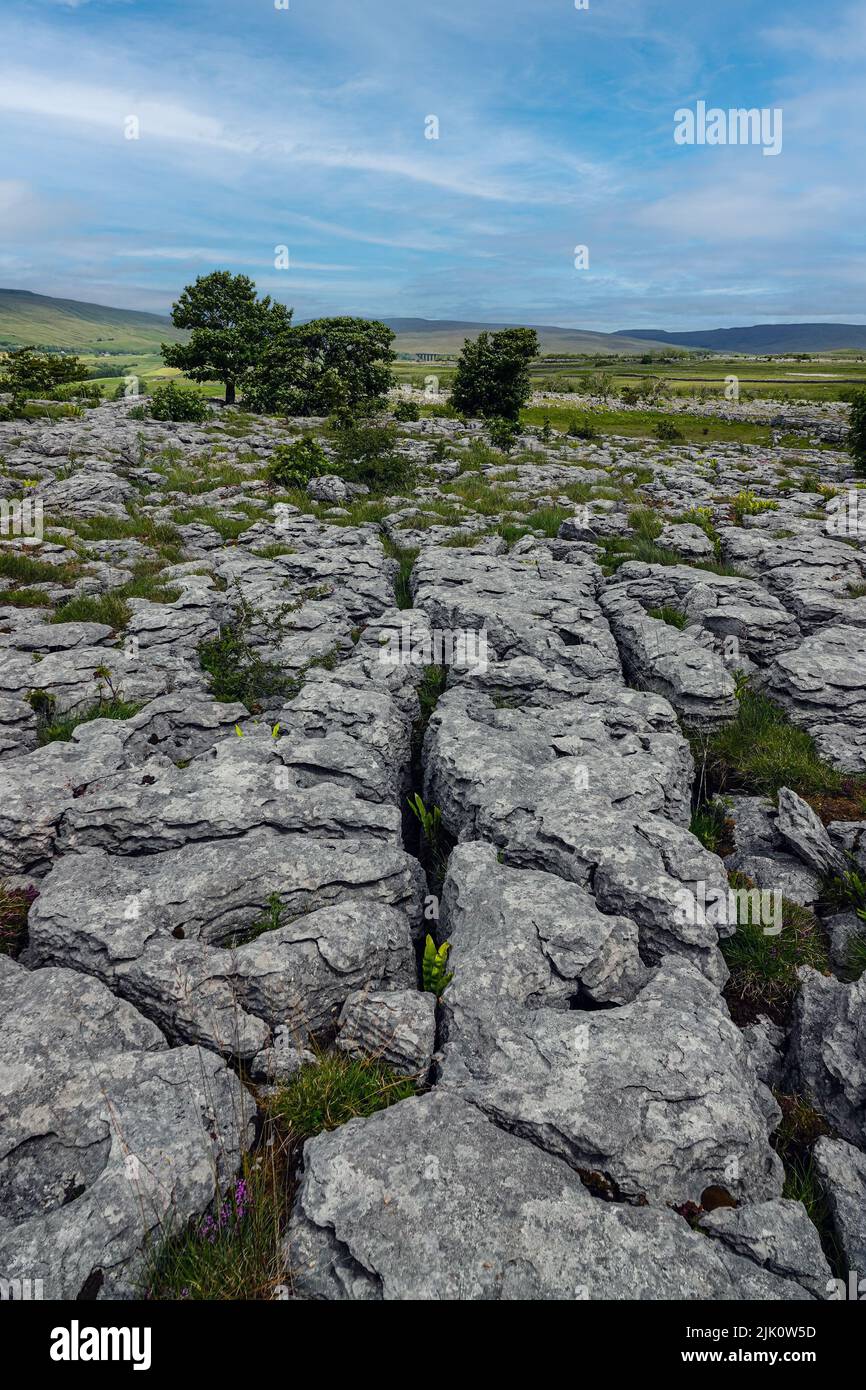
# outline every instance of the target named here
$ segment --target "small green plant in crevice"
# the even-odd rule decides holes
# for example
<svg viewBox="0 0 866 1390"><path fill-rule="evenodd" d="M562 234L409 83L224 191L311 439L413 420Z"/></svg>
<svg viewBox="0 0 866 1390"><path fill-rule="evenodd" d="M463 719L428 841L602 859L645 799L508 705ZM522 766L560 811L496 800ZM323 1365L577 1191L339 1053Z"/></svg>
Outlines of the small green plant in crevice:
<svg viewBox="0 0 866 1390"><path fill-rule="evenodd" d="M172 1233L145 1248L145 1265L142 1277L142 1296L149 1301L216 1301L227 1302L273 1300L283 1283L285 1267L283 1241L292 1199L286 1154L288 1144L278 1136L244 1158L242 1172L214 1202L211 1212L190 1222L184 1231Z"/></svg>
<svg viewBox="0 0 866 1390"><path fill-rule="evenodd" d="M733 831L733 822L727 817L724 804L717 798L697 806L691 817L690 831L709 851L724 857L734 852Z"/></svg>
<svg viewBox="0 0 866 1390"><path fill-rule="evenodd" d="M354 1118L366 1117L416 1094L416 1083L413 1078L396 1075L376 1058L352 1057L342 1052L322 1052L314 1062L303 1064L293 1077L268 1103L270 1115L283 1131L290 1142L299 1143L317 1134L335 1129Z"/></svg>
<svg viewBox="0 0 866 1390"><path fill-rule="evenodd" d="M410 587L410 578L414 565L419 553L419 549L400 549L388 536L382 536L383 550L388 557L397 561L398 569L394 579L394 585L396 604L399 609L403 610L412 608L413 602Z"/></svg>
<svg viewBox="0 0 866 1390"><path fill-rule="evenodd" d="M10 886L7 882L0 880L0 954L16 958L26 944L28 916L30 907L38 895L36 889Z"/></svg>
<svg viewBox="0 0 866 1390"><path fill-rule="evenodd" d="M737 494L730 503L732 513L737 524L741 525L744 516L755 516L770 511L778 510L778 503L769 499L760 498L750 489L746 489Z"/></svg>
<svg viewBox="0 0 866 1390"><path fill-rule="evenodd" d="M240 595L238 612L230 622L223 625L215 638L205 640L197 647L200 666L209 676L209 690L215 700L224 703L243 703L251 713L260 713L264 705L293 698L299 691L301 682L275 663L266 661L251 647L249 637L254 615L251 606Z"/></svg>
<svg viewBox="0 0 866 1390"><path fill-rule="evenodd" d="M437 948L432 936L427 934L422 959L422 979L424 991L440 998L453 979L453 972L446 972L447 961L450 950L450 943L446 942Z"/></svg>
<svg viewBox="0 0 866 1390"><path fill-rule="evenodd" d="M420 715L413 732L416 745L420 746L429 721L447 685L447 668L440 665L431 665L425 667L416 691L419 703Z"/></svg>
<svg viewBox="0 0 866 1390"><path fill-rule="evenodd" d="M649 610L647 615L679 630L683 630L688 625L688 618L686 614L672 606L664 605L658 608Z"/></svg>
<svg viewBox="0 0 866 1390"><path fill-rule="evenodd" d="M420 824L423 835L431 851L435 855L438 851L441 833L441 811L439 807L433 807L428 810L419 792L408 798L408 805Z"/></svg>
<svg viewBox="0 0 866 1390"><path fill-rule="evenodd" d="M847 951L844 972L844 978L849 982L859 980L866 970L866 915L859 913L864 922L863 930L852 934L847 943Z"/></svg>
<svg viewBox="0 0 866 1390"><path fill-rule="evenodd" d="M403 423L417 422L421 417L421 413L419 405L414 400L408 399L402 399L395 404L392 412L394 420Z"/></svg>
<svg viewBox="0 0 866 1390"><path fill-rule="evenodd" d="M813 1149L819 1137L834 1137L832 1129L808 1096L774 1090L774 1095L782 1113L782 1118L771 1142L782 1161L785 1171L783 1196L801 1202L818 1231L822 1248L835 1275L847 1273L835 1232L835 1226L820 1177L814 1164Z"/></svg>
<svg viewBox="0 0 866 1390"><path fill-rule="evenodd" d="M121 692L114 687L108 668L100 667L93 673L99 680L97 701L88 706L70 711L60 716L56 715L56 697L42 689L32 689L27 698L37 718L37 738L39 746L61 741L68 742L80 725L100 719L124 720L132 718L143 708L142 704L126 701Z"/></svg>
<svg viewBox="0 0 866 1390"><path fill-rule="evenodd" d="M256 940L264 934L275 931L288 924L290 919L286 917L286 908L279 894L274 892L268 898L265 910L260 918L247 928L242 928L235 932L224 942L219 943L228 949L234 949ZM238 735L243 736L243 730L237 729Z"/></svg>

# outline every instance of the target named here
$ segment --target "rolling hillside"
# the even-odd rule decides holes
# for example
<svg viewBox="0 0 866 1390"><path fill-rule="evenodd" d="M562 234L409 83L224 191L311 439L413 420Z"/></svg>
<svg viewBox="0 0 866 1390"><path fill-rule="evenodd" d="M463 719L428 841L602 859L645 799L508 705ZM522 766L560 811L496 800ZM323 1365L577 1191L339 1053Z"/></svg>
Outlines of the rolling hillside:
<svg viewBox="0 0 866 1390"><path fill-rule="evenodd" d="M104 352L158 352L162 341L184 341L187 335L174 328L169 318L145 312L119 309L72 300L65 300L12 289L0 289L0 349L32 344L45 349L64 349L89 354Z"/></svg>
<svg viewBox="0 0 866 1390"><path fill-rule="evenodd" d="M385 322L396 332L395 350L404 353L458 353L466 338L475 339L481 331L531 325L515 323L486 323L466 321L432 320L413 318L385 318ZM589 330L548 326L536 326L542 353L608 353L637 354L644 353L651 347L663 348L664 342L650 343L623 335L602 333Z"/></svg>
<svg viewBox="0 0 866 1390"><path fill-rule="evenodd" d="M689 348L704 348L719 353L776 354L827 351L842 349L866 349L866 324L824 323L801 323L797 324L766 324L726 329L718 329L690 332L668 332L660 330L625 330L626 337Z"/></svg>

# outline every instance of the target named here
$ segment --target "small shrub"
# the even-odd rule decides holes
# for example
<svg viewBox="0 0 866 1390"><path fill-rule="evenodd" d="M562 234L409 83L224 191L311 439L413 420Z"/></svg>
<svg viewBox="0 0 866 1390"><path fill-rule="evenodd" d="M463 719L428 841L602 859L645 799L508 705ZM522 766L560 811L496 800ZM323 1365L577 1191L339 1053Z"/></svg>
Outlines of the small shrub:
<svg viewBox="0 0 866 1390"><path fill-rule="evenodd" d="M396 421L405 423L416 422L421 419L421 413L418 405L414 400L408 399L401 399L395 406L393 410L393 417Z"/></svg>
<svg viewBox="0 0 866 1390"><path fill-rule="evenodd" d="M671 443L682 441L685 437L678 427L670 420L666 419L662 419L655 424L653 431L657 438L660 442Z"/></svg>
<svg viewBox="0 0 866 1390"><path fill-rule="evenodd" d="M150 403L150 414L155 420L181 422L203 422L209 418L210 413L207 402L195 388L172 381L154 387Z"/></svg>
<svg viewBox="0 0 866 1390"><path fill-rule="evenodd" d="M493 447L503 452L508 453L514 448L521 432L519 422L502 418L494 418L488 421L487 427Z"/></svg>
<svg viewBox="0 0 866 1390"><path fill-rule="evenodd" d="M250 647L248 639L250 620L244 610L235 620L223 626L218 636L201 643L198 649L200 667L209 675L209 691L216 701L224 703L243 703L251 713L260 713L264 703L270 704L279 699L289 699L297 693L300 684L279 666L264 659Z"/></svg>
<svg viewBox="0 0 866 1390"><path fill-rule="evenodd" d="M267 468L267 481L273 485L283 488L305 488L312 479L330 472L328 458L320 444L312 436L308 435L290 444L278 446L272 455Z"/></svg>
<svg viewBox="0 0 866 1390"><path fill-rule="evenodd" d="M854 461L854 470L856 475L860 477L866 477L866 390L861 389L854 392L852 399L849 418L848 447Z"/></svg>
<svg viewBox="0 0 866 1390"><path fill-rule="evenodd" d="M371 421L342 421L335 431L336 465L334 471L347 481L366 485L373 493L408 492L414 484L416 473L412 460L395 452L399 432L393 423L384 424Z"/></svg>
<svg viewBox="0 0 866 1390"><path fill-rule="evenodd" d="M568 437L579 439L585 441L591 441L599 438L598 431L587 417L572 417L568 424L567 433Z"/></svg>

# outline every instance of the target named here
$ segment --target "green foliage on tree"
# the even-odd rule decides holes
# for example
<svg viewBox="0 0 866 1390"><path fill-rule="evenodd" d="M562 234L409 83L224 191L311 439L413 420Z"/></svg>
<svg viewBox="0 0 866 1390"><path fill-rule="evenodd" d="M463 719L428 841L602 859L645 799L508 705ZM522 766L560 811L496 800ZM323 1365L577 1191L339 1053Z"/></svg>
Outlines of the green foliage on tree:
<svg viewBox="0 0 866 1390"><path fill-rule="evenodd" d="M854 469L857 476L866 477L866 390L857 390L853 396L849 419L848 448L854 460Z"/></svg>
<svg viewBox="0 0 866 1390"><path fill-rule="evenodd" d="M380 322L350 317L324 318L283 330L270 340L243 380L244 402L250 410L289 416L324 416L340 411L367 413L382 403L391 385L391 364L395 359L392 330Z"/></svg>
<svg viewBox="0 0 866 1390"><path fill-rule="evenodd" d="M62 386L72 382L81 382L87 375L87 369L77 356L40 352L31 345L12 350L0 366L0 390L11 392L14 397L42 397Z"/></svg>
<svg viewBox="0 0 866 1390"><path fill-rule="evenodd" d="M150 404L150 414L155 419L163 421L176 421L202 422L208 418L209 412L207 403L195 388L170 381L154 387Z"/></svg>
<svg viewBox="0 0 866 1390"><path fill-rule="evenodd" d="M475 342L466 340L458 362L451 394L451 402L454 408L468 416L495 417L515 421L531 396L530 367L539 350L537 334L534 329L516 328L492 332L481 332Z"/></svg>
<svg viewBox="0 0 866 1390"><path fill-rule="evenodd" d="M217 271L197 279L193 285L186 287L172 309L172 320L176 327L192 331L188 344L162 344L162 355L166 364L180 369L194 381L220 380L225 384L225 402L232 405L236 398L236 386L247 371L261 359L269 344L290 329L292 311L266 296L259 299L254 282L247 276Z"/></svg>

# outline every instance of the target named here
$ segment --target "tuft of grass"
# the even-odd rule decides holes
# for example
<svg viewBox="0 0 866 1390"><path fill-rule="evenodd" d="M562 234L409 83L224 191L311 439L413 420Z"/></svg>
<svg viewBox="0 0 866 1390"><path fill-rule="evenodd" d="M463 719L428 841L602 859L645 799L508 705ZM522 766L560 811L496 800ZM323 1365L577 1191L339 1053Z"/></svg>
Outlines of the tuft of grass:
<svg viewBox="0 0 866 1390"><path fill-rule="evenodd" d="M268 932L275 931L287 924L285 905L282 901L278 893L272 893L268 899L267 906L262 916L248 928L240 930L233 934L229 940L222 944L226 947L231 949L248 944Z"/></svg>
<svg viewBox="0 0 866 1390"><path fill-rule="evenodd" d="M679 630L683 630L689 621L686 614L672 606L664 605L662 607L654 609L648 611L648 616L661 621Z"/></svg>
<svg viewBox="0 0 866 1390"><path fill-rule="evenodd" d="M129 607L117 590L110 593L93 596L82 595L71 599L57 608L51 619L52 624L58 624L76 622L104 624L117 631L127 626L132 616Z"/></svg>
<svg viewBox="0 0 866 1390"><path fill-rule="evenodd" d="M723 857L733 852L732 823L727 817L723 806L719 800L702 803L693 813L690 825L690 831L709 851Z"/></svg>
<svg viewBox="0 0 866 1390"><path fill-rule="evenodd" d="M36 889L11 887L5 882L0 880L0 955L17 956L26 944L28 915L30 907L37 896Z"/></svg>
<svg viewBox="0 0 866 1390"><path fill-rule="evenodd" d="M399 568L394 584L397 607L402 610L412 608L413 601L410 589L410 578L413 567L419 553L418 549L399 549L389 537L383 536L382 542L386 555L398 561Z"/></svg>
<svg viewBox="0 0 866 1390"><path fill-rule="evenodd" d="M45 592L34 589L20 589L16 590L0 591L0 607L9 606L23 608L50 607L49 600Z"/></svg>
<svg viewBox="0 0 866 1390"><path fill-rule="evenodd" d="M132 718L143 708L143 704L125 701L118 695L111 695L107 698L102 698L84 709L73 711L58 717L54 717L55 699L44 691L32 691L28 699L37 716L38 742L41 747L51 742L70 741L75 730L81 725L99 719L123 720Z"/></svg>
<svg viewBox="0 0 866 1390"><path fill-rule="evenodd" d="M742 1018L745 1012L754 1017L762 1011L782 1024L799 987L797 970L806 964L826 975L830 970L827 946L816 917L810 910L783 899L781 933L769 936L760 922L739 922L734 934L719 944L731 974L725 992L726 998L737 1006L736 1013ZM752 881L741 875L731 874L732 888L753 888Z"/></svg>
<svg viewBox="0 0 866 1390"><path fill-rule="evenodd" d="M151 1301L219 1301L226 1302L271 1300L279 1296L284 1276L282 1241L291 1201L284 1144L272 1142L244 1160L242 1175L214 1202L213 1212L189 1224L186 1230L169 1236L146 1250L143 1297Z"/></svg>
<svg viewBox="0 0 866 1390"><path fill-rule="evenodd" d="M351 1057L340 1052L323 1052L315 1062L303 1065L292 1079L269 1103L270 1113L291 1141L300 1142L322 1132L332 1130L354 1118L366 1117L416 1094L416 1082L410 1078L398 1076L375 1059Z"/></svg>
<svg viewBox="0 0 866 1390"><path fill-rule="evenodd" d="M74 563L61 566L53 565L17 551L0 551L0 577L21 585L31 585L39 583L66 584L73 582L80 567Z"/></svg>
<svg viewBox="0 0 866 1390"><path fill-rule="evenodd" d="M708 736L694 735L692 741L696 764L702 768L702 779L705 791L739 790L774 797L782 787L788 787L803 797L840 794L845 779L820 758L810 735L791 724L784 712L769 699L742 684L738 692L738 714L735 720Z"/></svg>

